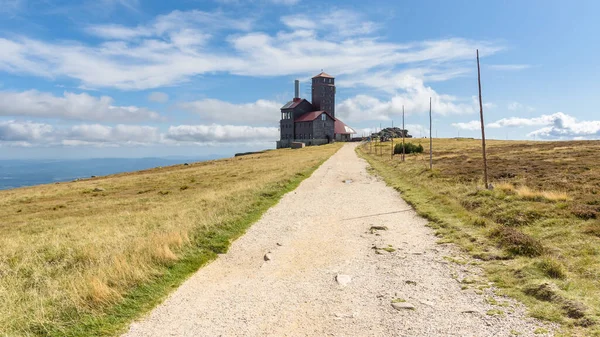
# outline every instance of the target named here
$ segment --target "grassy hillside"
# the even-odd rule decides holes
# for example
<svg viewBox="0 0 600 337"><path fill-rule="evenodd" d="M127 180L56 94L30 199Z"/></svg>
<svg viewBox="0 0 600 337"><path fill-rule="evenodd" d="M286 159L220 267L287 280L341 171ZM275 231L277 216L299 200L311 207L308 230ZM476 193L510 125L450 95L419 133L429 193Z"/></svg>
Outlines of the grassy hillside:
<svg viewBox="0 0 600 337"><path fill-rule="evenodd" d="M544 142L504 141L488 141L489 178L494 186L494 190L484 190L481 145L479 140L434 139L433 170L429 170L429 139L410 139L415 144L421 143L425 149L424 154L406 155L406 162L402 163L398 154L391 159L391 142L363 146L358 151L387 182L401 192L406 200L416 207L419 213L430 219L442 241L452 241L459 244L482 264L492 279L504 292L520 299L528 305L532 316L559 322L564 326L564 336L600 336L600 196L600 141Z"/></svg>
<svg viewBox="0 0 600 337"><path fill-rule="evenodd" d="M230 242L239 236L286 192L292 189L341 146L336 144L297 150L286 149L229 159L168 167L72 182L0 191L0 336L75 336L114 335L132 319L151 308L200 266L227 250Z"/></svg>

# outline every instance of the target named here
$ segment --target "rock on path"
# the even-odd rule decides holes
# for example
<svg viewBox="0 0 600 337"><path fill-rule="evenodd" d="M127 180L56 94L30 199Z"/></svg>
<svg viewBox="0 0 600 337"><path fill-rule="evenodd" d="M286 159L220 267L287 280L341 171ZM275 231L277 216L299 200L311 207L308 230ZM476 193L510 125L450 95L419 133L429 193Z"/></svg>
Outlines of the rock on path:
<svg viewBox="0 0 600 337"><path fill-rule="evenodd" d="M356 144L347 144L307 179L292 193L288 193L239 239L233 243L228 253L197 272L166 300L141 321L132 324L125 336L420 336L510 336L515 333L525 336L545 336L533 333L539 327L552 328L526 316L523 307L513 301L497 297L487 283L462 284L458 281L466 278L484 280L476 266L451 264L445 257L460 254L450 245L438 245L431 229L425 226L427 222L411 211L392 213L410 208L394 190L366 172L367 164L354 153ZM415 310L406 310L389 304L399 298L413 306ZM389 253L378 254L374 247L393 247ZM369 230L374 226L385 226L387 230L373 233ZM337 281L348 282L342 287L336 280L336 275L345 275ZM265 261L265 251L270 251L269 262Z"/></svg>

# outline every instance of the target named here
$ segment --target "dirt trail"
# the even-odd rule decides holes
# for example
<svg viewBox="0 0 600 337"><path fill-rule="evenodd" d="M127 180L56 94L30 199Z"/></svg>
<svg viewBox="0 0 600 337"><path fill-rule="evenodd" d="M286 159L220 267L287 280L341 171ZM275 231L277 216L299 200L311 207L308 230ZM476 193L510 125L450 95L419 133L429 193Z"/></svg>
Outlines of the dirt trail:
<svg viewBox="0 0 600 337"><path fill-rule="evenodd" d="M427 221L417 216L392 188L367 173L367 164L354 153L355 144L347 144L319 168L294 191L287 194L239 239L231 247L230 251L199 271L143 320L132 324L126 336L510 336L547 336L540 328L550 329L536 320L526 317L522 306L512 301L495 296L492 288L477 290L488 285L480 276L477 267L450 262L450 256L459 257L458 251L450 245L436 245L437 239L426 225ZM396 305L413 306L414 310L392 307L393 299L398 299ZM350 282L344 285L344 276L335 281L338 274L350 276ZM388 230L370 231L371 226L386 226ZM269 250L272 259L266 262L263 257Z"/></svg>

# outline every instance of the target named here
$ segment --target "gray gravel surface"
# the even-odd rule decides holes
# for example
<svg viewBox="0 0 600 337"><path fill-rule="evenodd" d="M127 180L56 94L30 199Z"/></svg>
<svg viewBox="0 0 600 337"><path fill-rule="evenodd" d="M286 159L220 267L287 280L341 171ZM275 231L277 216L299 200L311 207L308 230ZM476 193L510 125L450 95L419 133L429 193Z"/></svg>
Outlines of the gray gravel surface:
<svg viewBox="0 0 600 337"><path fill-rule="evenodd" d="M425 220L417 216L395 191L367 172L367 163L355 155L355 144L347 144L293 191L287 194L239 239L233 243L229 251L191 277L162 304L141 321L133 323L125 336L512 336L552 336L539 328L552 331L553 327L528 317L523 306L509 299L496 296L476 265L451 245L439 243ZM371 230L371 226L386 226L381 230ZM270 260L264 258L268 252Z"/></svg>

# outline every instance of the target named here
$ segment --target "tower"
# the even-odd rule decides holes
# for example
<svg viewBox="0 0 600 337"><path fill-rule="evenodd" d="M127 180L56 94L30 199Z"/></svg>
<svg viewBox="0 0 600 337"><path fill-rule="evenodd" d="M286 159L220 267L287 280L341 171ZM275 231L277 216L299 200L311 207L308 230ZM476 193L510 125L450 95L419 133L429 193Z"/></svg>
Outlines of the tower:
<svg viewBox="0 0 600 337"><path fill-rule="evenodd" d="M312 103L315 109L324 111L328 112L331 116L335 118L335 95L336 91L335 86L334 77L322 71L321 73L312 78Z"/></svg>

